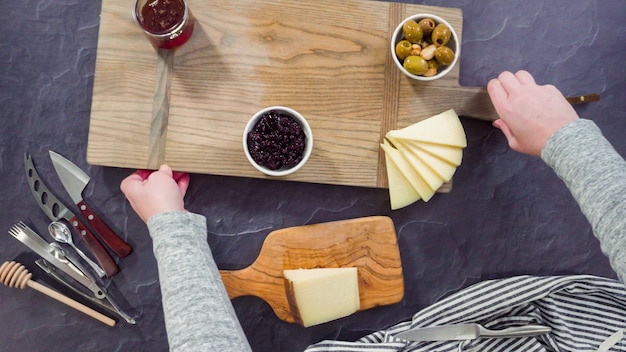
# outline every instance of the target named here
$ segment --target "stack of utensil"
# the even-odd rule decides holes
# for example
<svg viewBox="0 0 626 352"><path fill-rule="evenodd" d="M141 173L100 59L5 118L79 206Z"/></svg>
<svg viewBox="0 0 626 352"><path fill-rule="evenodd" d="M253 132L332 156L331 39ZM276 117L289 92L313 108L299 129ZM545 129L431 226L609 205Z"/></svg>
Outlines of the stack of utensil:
<svg viewBox="0 0 626 352"><path fill-rule="evenodd" d="M135 319L122 310L107 291L105 282L118 273L120 269L105 246L113 253L122 259L132 253L132 247L118 236L92 209L83 198L82 194L90 180L89 176L73 163L54 151L50 151L49 154L55 170L63 186L79 210L85 221L75 214L50 190L37 171L32 158L29 154L24 154L24 164L29 187L38 205L51 221L48 226L49 235L57 242L48 243L28 222L21 221L11 227L9 234L40 256L35 262L48 276L70 289L85 300L108 312L119 316L130 324L135 324ZM84 253L74 242L71 228L75 230L88 252ZM94 257L96 261L92 260L88 254ZM11 277L18 277L12 273Z"/></svg>
<svg viewBox="0 0 626 352"><path fill-rule="evenodd" d="M39 255L41 259L36 260L36 264L47 274L56 281L71 289L82 297L111 313L118 315L130 324L136 324L135 320L118 306L106 289L103 283L94 277L82 264L77 258L70 253L54 243L51 244L46 241L30 226L24 222L19 222L11 227L9 234Z"/></svg>

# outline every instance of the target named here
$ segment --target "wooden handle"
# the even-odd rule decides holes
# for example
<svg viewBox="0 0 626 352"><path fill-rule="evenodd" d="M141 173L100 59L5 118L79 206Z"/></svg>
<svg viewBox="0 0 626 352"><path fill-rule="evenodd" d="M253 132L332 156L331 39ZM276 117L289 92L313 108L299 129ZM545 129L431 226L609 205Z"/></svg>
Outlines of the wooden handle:
<svg viewBox="0 0 626 352"><path fill-rule="evenodd" d="M248 295L243 289L248 287L242 284L245 280L236 274L240 271L231 271L219 270L224 285L226 289L231 300L238 297Z"/></svg>
<svg viewBox="0 0 626 352"><path fill-rule="evenodd" d="M96 311L80 303L49 288L34 281L30 280L27 283L28 286L50 297L75 309L105 324L112 327L117 323L112 319L107 316Z"/></svg>
<svg viewBox="0 0 626 352"><path fill-rule="evenodd" d="M128 256L132 251L132 247L111 230L108 225L101 220L86 203L83 199L77 204L81 212L89 222L90 224L102 240L115 254L122 258Z"/></svg>
<svg viewBox="0 0 626 352"><path fill-rule="evenodd" d="M255 296L261 298L269 304L279 318L287 322L295 322L293 313L291 312L285 291L283 275L270 275L258 270L254 265L240 270L230 271L220 270L221 277L230 299L232 299L243 296Z"/></svg>
<svg viewBox="0 0 626 352"><path fill-rule="evenodd" d="M600 100L600 96L598 94L592 93L594 94L590 94L578 96L574 96L566 97L566 100L572 105L591 102L596 102Z"/></svg>
<svg viewBox="0 0 626 352"><path fill-rule="evenodd" d="M268 282L268 278L267 274L260 273L252 268L249 267L241 270L232 271L220 270L223 282L228 292L230 299L248 295L261 297L262 298L267 294Z"/></svg>
<svg viewBox="0 0 626 352"><path fill-rule="evenodd" d="M74 217L69 220L69 222L78 232L81 238L90 251L96 258L98 262L105 272L108 277L112 277L119 272L119 268L107 251L91 232L75 217Z"/></svg>

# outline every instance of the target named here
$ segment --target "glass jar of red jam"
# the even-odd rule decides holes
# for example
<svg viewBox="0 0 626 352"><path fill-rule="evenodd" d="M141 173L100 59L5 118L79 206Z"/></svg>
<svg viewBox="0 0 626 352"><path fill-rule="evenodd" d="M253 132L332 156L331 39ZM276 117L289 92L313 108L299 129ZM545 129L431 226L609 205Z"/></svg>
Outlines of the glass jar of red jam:
<svg viewBox="0 0 626 352"><path fill-rule="evenodd" d="M145 35L155 48L168 49L173 49L182 45L189 39L193 31L195 21L189 9L185 0L136 0L133 13L135 21L143 30Z"/></svg>

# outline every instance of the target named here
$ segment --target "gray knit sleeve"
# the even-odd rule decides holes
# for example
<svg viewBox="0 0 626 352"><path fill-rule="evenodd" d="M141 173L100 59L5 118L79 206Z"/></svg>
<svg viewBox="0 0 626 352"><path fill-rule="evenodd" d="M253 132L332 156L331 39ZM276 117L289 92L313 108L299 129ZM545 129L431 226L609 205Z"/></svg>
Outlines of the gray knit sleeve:
<svg viewBox="0 0 626 352"><path fill-rule="evenodd" d="M608 257L613 268L622 282L626 284L626 163L623 159L603 136L598 127L590 120L580 119L565 126L551 137L543 148L541 157L557 174L565 183L578 203L582 211L590 223L595 235L599 240L603 251Z"/></svg>
<svg viewBox="0 0 626 352"><path fill-rule="evenodd" d="M153 240L154 254L157 260L166 328L171 351L252 351L241 327L223 284L218 270L207 242L206 220L203 216L187 212L167 212L154 215L147 221L148 229Z"/></svg>

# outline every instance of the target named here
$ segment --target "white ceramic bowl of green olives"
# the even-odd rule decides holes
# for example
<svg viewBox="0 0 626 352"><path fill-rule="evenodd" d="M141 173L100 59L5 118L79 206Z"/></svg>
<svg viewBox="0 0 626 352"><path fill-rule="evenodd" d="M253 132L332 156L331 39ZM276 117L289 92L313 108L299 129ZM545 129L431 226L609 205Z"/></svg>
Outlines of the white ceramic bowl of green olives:
<svg viewBox="0 0 626 352"><path fill-rule="evenodd" d="M438 79L446 75L456 64L460 56L460 42L454 28L444 19L437 15L424 13L410 16L403 20L394 30L390 45L392 56L397 67L407 76L413 79L423 81L430 81Z"/></svg>

